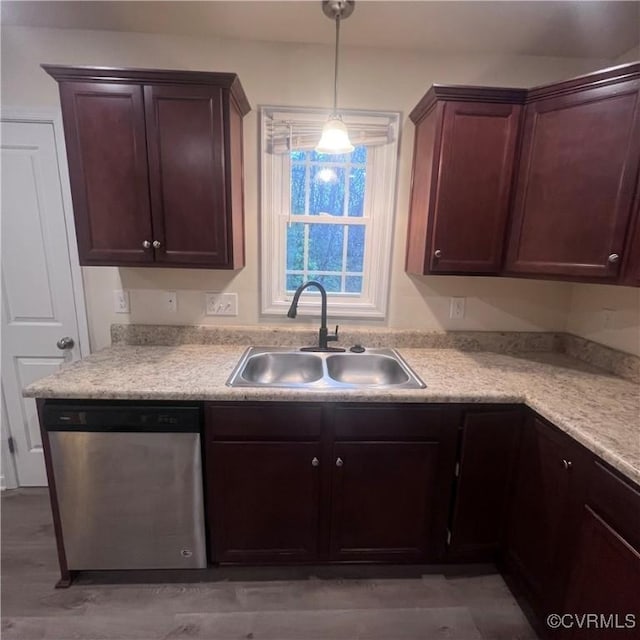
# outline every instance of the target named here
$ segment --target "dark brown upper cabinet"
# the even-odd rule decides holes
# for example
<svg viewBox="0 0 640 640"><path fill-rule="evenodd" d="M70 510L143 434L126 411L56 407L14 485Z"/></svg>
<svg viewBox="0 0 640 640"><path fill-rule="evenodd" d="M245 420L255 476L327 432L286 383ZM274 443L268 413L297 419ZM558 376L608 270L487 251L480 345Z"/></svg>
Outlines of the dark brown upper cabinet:
<svg viewBox="0 0 640 640"><path fill-rule="evenodd" d="M433 86L409 116L416 125L411 200L408 233L406 270L414 274L445 273L497 274L501 268L515 154L524 90Z"/></svg>
<svg viewBox="0 0 640 640"><path fill-rule="evenodd" d="M44 70L59 82L80 262L84 265L194 267L236 270L244 265L243 156L242 117L251 110L237 76L231 73L221 73L55 66L43 65Z"/></svg>
<svg viewBox="0 0 640 640"><path fill-rule="evenodd" d="M640 222L634 223L632 212L638 208L640 152L640 63L632 63L531 90L433 85L409 116L416 125L406 261L406 272L413 274L476 274L517 276L640 285Z"/></svg>
<svg viewBox="0 0 640 640"><path fill-rule="evenodd" d="M573 80L531 90L528 95L506 266L507 272L609 281L615 281L619 275L631 213L640 159L640 64L615 68Z"/></svg>
<svg viewBox="0 0 640 640"><path fill-rule="evenodd" d="M633 286L640 286L640 185L636 194L635 211L629 233L627 238L627 242L623 264L622 283Z"/></svg>

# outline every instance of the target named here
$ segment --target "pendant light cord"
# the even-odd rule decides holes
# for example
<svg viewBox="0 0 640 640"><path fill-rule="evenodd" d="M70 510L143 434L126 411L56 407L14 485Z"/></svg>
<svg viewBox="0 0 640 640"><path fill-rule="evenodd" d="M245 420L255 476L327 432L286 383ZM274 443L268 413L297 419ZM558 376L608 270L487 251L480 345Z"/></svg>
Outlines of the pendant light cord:
<svg viewBox="0 0 640 640"><path fill-rule="evenodd" d="M336 22L336 32L335 55L334 84L334 92L333 113L336 114L337 110L338 79L339 47L340 25L341 17L341 13L337 13L335 18Z"/></svg>

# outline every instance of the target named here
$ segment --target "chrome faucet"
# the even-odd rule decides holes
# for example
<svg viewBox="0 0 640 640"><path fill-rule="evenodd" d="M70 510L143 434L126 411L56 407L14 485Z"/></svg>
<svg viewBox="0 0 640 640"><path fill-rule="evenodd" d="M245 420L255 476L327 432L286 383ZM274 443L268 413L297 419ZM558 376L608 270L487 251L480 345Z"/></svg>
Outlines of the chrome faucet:
<svg viewBox="0 0 640 640"><path fill-rule="evenodd" d="M338 341L338 325L336 325L335 333L331 335L328 334L327 323L327 294L323 285L316 281L311 280L299 286L295 293L290 307L287 314L288 318L295 318L297 314L297 308L299 299L303 291L307 288L312 286L317 288L320 292L321 296L321 326L319 332L319 342L318 346L308 347L301 348L301 351L329 352L344 352L345 349L337 347L329 347L327 342Z"/></svg>

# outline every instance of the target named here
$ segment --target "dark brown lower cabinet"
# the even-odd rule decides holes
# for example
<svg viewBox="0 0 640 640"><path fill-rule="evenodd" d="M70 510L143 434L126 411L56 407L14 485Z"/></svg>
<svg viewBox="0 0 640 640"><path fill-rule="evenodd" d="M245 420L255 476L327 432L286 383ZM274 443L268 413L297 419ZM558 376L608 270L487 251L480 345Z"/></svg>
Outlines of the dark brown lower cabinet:
<svg viewBox="0 0 640 640"><path fill-rule="evenodd" d="M239 563L312 562L318 558L321 487L321 447L322 411L320 406L272 403L239 405L227 403L218 405L209 404L205 414L205 460L210 558L217 563Z"/></svg>
<svg viewBox="0 0 640 640"><path fill-rule="evenodd" d="M524 413L521 408L508 409L472 410L464 412L459 458L456 473L457 478L450 527L451 534L447 557L452 561L483 562L495 560L503 546L504 528L508 505L509 494Z"/></svg>
<svg viewBox="0 0 640 640"><path fill-rule="evenodd" d="M454 468L459 410L411 405L318 405L263 403L209 404L206 414L205 455L210 556L215 563L265 563L338 561L406 562L435 561L444 557L447 519Z"/></svg>
<svg viewBox="0 0 640 640"><path fill-rule="evenodd" d="M637 638L640 620L640 489L614 472L572 438L532 412L517 406L452 406L420 404L240 402L207 404L205 430L205 462L210 560L224 564L264 564L350 562L497 562L515 591L528 602L545 635L545 618L549 613L567 614L574 627L560 629L552 635L573 640L604 637ZM603 615L596 623L582 614Z"/></svg>
<svg viewBox="0 0 640 640"><path fill-rule="evenodd" d="M312 463L320 454L318 442L214 442L208 447L214 515L210 522L214 535L212 557L219 562L315 561L318 551L319 487L319 470Z"/></svg>
<svg viewBox="0 0 640 640"><path fill-rule="evenodd" d="M415 562L440 561L444 558L447 530L447 517L450 503L460 416L458 408L413 404L345 404L336 406L331 413L330 424L334 441L330 468L332 472L330 555L333 560L358 561Z"/></svg>
<svg viewBox="0 0 640 640"><path fill-rule="evenodd" d="M331 556L337 560L423 560L428 556L431 539L429 527L436 501L439 442L341 442L334 446L334 461L331 508Z"/></svg>
<svg viewBox="0 0 640 640"><path fill-rule="evenodd" d="M506 566L526 595L538 615L559 611L562 606L576 540L579 529L579 518L584 500L590 456L574 440L539 418L535 417L523 430L515 476L507 534L506 551Z"/></svg>
<svg viewBox="0 0 640 640"><path fill-rule="evenodd" d="M638 639L640 631L640 553L589 507L586 505L581 527L581 534L564 610L573 616L569 637L579 639L585 638L599 639L610 630L618 638ZM595 614L599 617L594 620L586 616Z"/></svg>
<svg viewBox="0 0 640 640"><path fill-rule="evenodd" d="M617 638L636 639L640 636L640 492L596 461L593 466L589 493L582 512L579 536L563 611L580 617L574 618L568 637L572 639L600 639L608 633ZM596 621L588 618L589 613L606 616Z"/></svg>

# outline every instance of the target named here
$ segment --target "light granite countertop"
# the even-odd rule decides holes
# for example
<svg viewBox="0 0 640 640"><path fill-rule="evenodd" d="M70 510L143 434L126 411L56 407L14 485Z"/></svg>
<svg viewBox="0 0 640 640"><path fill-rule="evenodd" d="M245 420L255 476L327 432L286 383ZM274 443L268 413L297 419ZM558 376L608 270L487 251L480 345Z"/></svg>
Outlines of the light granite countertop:
<svg viewBox="0 0 640 640"><path fill-rule="evenodd" d="M177 346L115 346L96 353L83 360L63 366L59 371L28 386L24 391L25 397L91 399L185 400L260 400L402 402L524 403L640 485L640 386L602 371L563 354L542 352L511 355L483 352L465 352L452 349L427 349L403 348L398 351L427 385L426 389L404 390L321 390L258 388L229 388L225 383L246 348L238 345L181 345Z"/></svg>

